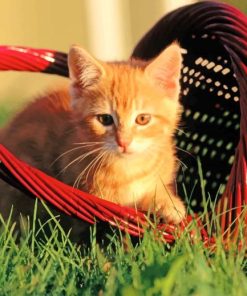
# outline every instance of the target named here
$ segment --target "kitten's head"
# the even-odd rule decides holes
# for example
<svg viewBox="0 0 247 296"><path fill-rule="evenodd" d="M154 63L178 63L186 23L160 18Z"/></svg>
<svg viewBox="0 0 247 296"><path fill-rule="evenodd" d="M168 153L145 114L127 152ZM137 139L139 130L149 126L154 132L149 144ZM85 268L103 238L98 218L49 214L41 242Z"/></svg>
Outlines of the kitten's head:
<svg viewBox="0 0 247 296"><path fill-rule="evenodd" d="M178 100L180 90L179 85L179 81L182 62L181 50L178 44L174 43L168 47L157 57L148 63L139 62L135 60L131 60L127 62L108 63L99 61L94 58L83 49L77 46L73 46L70 51L68 56L70 76L72 81L71 85L72 103L74 109L79 112L83 123L88 128L88 141L92 141L101 143L102 147L118 157L126 158L140 155L148 157L148 151L153 150L154 146L165 149L166 145L172 145L172 137L178 121L180 112L180 105Z"/></svg>

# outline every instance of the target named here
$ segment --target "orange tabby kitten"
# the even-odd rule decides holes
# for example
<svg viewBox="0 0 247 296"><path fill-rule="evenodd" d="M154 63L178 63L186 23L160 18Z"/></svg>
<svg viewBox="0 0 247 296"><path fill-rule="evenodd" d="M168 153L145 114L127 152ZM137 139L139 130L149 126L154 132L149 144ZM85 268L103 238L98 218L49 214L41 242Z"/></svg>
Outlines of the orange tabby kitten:
<svg viewBox="0 0 247 296"><path fill-rule="evenodd" d="M23 160L68 184L72 185L100 197L122 205L128 205L146 211L151 210L157 212L168 222L179 223L185 215L185 208L183 202L172 192L172 184L176 175L177 164L175 154L173 135L179 120L181 109L179 102L179 80L182 60L180 47L176 44L172 44L162 52L159 56L149 63L132 60L125 62L106 63L96 60L83 49L77 46L71 48L68 59L71 82L70 91L66 89L51 93L40 98L28 106L19 114L3 129L0 141L8 148ZM0 181L0 208L2 212L8 212L12 204L20 211L31 216L33 204L30 199L22 196L14 189Z"/></svg>

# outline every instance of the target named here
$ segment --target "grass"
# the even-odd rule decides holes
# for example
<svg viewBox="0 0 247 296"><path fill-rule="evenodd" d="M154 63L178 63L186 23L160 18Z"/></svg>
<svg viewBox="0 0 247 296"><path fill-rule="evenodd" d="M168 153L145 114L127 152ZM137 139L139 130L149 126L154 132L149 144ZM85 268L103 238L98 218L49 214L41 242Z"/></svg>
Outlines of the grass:
<svg viewBox="0 0 247 296"><path fill-rule="evenodd" d="M37 203L34 209L34 219L27 224L20 241L16 240L15 225L11 221L11 217L5 222L0 218L0 295L84 295L151 295L193 295L197 296L210 295L247 295L247 275L246 245L240 251L236 245L232 245L227 252L219 240L215 251L205 247L200 240L195 240L193 244L186 231L172 246L166 244L162 239L154 235L152 231L147 231L142 239L133 244L129 236L124 236L116 230L108 237L109 243L103 247L96 239L97 229L92 226L91 233L91 243L86 247L76 245L69 240L69 233L64 232L57 219L50 213L51 219L47 222L50 226L52 235L48 236L36 216ZM205 204L209 203L204 192L203 194ZM203 180L202 171L199 166L199 174ZM0 122L5 120L6 116L2 115ZM217 220L216 216L211 220ZM203 191L203 181L201 185Z"/></svg>
<svg viewBox="0 0 247 296"><path fill-rule="evenodd" d="M147 231L144 236L139 242L134 244L128 235L123 237L116 229L109 238L109 243L103 247L96 239L96 227L92 227L91 236L91 243L86 247L75 245L69 239L69 233L65 233L56 218L49 211L51 218L48 223L52 229L52 234L49 238L43 231L43 226L36 217L37 202L34 211L34 219L28 223L20 241L17 243L15 232L15 225L11 223L10 219L5 223L1 218L0 249L0 295L109 295L218 295L247 295L247 282L246 275L247 269L246 248L239 250L235 244L227 252L219 240L215 252L205 247L199 239L193 245L186 232L179 238L173 246L167 245L161 238L153 235L152 231ZM36 234L42 233L42 236Z"/></svg>

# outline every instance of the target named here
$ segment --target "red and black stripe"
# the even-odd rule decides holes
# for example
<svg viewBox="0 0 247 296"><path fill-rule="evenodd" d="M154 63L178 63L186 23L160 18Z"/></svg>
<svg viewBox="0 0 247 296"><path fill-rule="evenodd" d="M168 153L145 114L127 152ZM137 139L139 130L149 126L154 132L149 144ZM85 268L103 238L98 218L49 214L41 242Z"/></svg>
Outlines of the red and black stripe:
<svg viewBox="0 0 247 296"><path fill-rule="evenodd" d="M14 46L0 46L0 70L5 71L10 70L15 71L19 71L40 72L59 75L61 76L68 77L67 54L62 52L46 49L37 49L28 47Z"/></svg>

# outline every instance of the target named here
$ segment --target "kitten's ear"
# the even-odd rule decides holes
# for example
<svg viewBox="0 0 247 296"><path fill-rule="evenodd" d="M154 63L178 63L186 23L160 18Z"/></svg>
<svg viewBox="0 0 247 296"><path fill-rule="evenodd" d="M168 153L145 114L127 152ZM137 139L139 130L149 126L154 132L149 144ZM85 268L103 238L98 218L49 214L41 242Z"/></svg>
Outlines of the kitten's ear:
<svg viewBox="0 0 247 296"><path fill-rule="evenodd" d="M74 85L77 85L83 88L89 87L98 82L104 73L104 69L102 65L85 50L82 48L78 46L72 46L70 49L68 56L68 63L70 78L71 78Z"/></svg>
<svg viewBox="0 0 247 296"><path fill-rule="evenodd" d="M145 74L147 75L148 79L151 79L153 83L163 89L168 95L173 96L178 96L180 90L179 83L180 74L182 66L182 56L181 49L178 43L174 42L169 46L162 52L147 66L145 70Z"/></svg>

